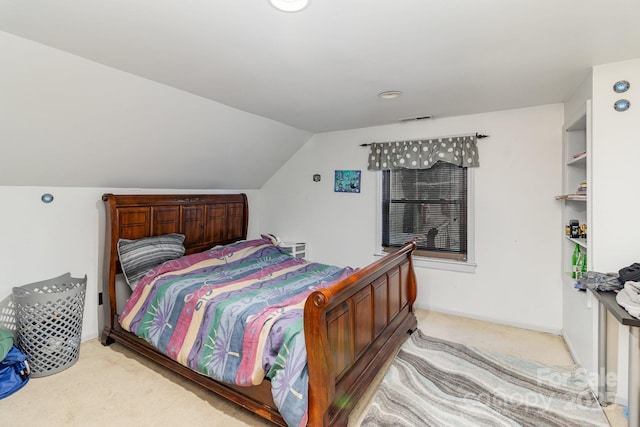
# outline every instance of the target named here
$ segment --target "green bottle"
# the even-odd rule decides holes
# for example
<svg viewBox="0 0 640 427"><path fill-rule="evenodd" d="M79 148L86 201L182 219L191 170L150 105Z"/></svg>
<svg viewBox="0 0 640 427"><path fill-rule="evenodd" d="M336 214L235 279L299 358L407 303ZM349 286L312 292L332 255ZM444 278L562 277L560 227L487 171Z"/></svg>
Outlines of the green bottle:
<svg viewBox="0 0 640 427"><path fill-rule="evenodd" d="M587 273L587 256L586 251L583 255L582 264L582 273L583 275Z"/></svg>
<svg viewBox="0 0 640 427"><path fill-rule="evenodd" d="M572 261L571 276L572 278L576 278L576 268L578 261L580 257L580 246L576 242L572 256Z"/></svg>

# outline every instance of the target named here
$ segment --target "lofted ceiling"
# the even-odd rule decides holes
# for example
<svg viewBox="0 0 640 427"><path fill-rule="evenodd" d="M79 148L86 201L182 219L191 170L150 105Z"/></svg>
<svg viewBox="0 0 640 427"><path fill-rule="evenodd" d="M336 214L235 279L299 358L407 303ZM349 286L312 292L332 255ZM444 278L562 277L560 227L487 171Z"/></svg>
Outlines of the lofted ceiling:
<svg viewBox="0 0 640 427"><path fill-rule="evenodd" d="M310 6L300 13L281 13L262 0L0 0L0 30L296 128L313 133L393 123L408 118L424 116L443 117L523 107L564 101L588 74L590 66L640 57L640 1L627 0L312 0ZM390 90L403 91L402 98L382 100L376 94Z"/></svg>

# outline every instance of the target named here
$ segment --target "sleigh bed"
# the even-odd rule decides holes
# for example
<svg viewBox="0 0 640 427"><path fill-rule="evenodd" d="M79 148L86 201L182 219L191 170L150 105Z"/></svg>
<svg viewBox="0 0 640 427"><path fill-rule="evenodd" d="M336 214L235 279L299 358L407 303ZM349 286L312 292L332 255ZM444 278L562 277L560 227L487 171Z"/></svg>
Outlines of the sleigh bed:
<svg viewBox="0 0 640 427"><path fill-rule="evenodd" d="M301 315L299 327L306 352L308 394L305 400L307 426L347 425L349 413L385 363L395 352L397 348L417 326L413 306L416 296L416 285L411 256L416 245L411 244L361 269L323 270L333 268L283 255L266 237L247 241L248 215L248 202L245 194L181 195L124 195L104 194L106 224L103 297L104 327L100 341L105 345L117 342L278 425L288 425L271 394L271 376L258 384L246 386L216 380L193 369L191 365L167 350L151 344L156 342L147 335L141 338L129 330L145 322L136 318L133 308L145 303L133 300L164 281L168 282L174 267L185 268L202 261L219 276L236 274L219 271L219 263L237 264L238 254L246 252L260 263L269 258L283 258L290 270L305 269L305 273L318 270L327 277L312 286L296 306ZM119 249L123 259L128 256L117 242L144 242L149 238L184 235L184 255L153 268L142 277L133 292L124 284ZM271 281L271 272L252 270L257 282ZM207 278L202 286L224 286ZM210 369L216 370L215 364L209 362Z"/></svg>

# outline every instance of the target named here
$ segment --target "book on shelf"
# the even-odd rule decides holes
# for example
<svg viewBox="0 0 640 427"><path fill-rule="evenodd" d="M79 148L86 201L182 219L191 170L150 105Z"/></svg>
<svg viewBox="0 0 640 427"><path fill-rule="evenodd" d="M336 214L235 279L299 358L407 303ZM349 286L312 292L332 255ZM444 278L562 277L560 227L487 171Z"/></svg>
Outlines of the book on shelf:
<svg viewBox="0 0 640 427"><path fill-rule="evenodd" d="M587 196L586 192L585 194L571 194L559 195L555 196L556 201L557 200L586 200Z"/></svg>

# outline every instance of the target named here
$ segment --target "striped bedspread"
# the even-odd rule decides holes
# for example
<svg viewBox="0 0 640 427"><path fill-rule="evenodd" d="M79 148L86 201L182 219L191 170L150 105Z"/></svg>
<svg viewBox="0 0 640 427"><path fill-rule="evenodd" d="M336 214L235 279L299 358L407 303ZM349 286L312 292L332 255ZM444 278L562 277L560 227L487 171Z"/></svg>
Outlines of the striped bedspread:
<svg viewBox="0 0 640 427"><path fill-rule="evenodd" d="M166 262L152 270L140 281L120 316L120 322L123 327L149 342L164 354L195 371L220 381L245 386L258 385L265 377L270 379L274 400L280 412L289 426L305 425L307 420L308 375L303 325L303 311L306 298L314 290L330 286L351 274L355 270L309 262L286 254L268 239L259 239L239 242Z"/></svg>

